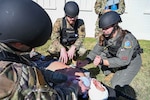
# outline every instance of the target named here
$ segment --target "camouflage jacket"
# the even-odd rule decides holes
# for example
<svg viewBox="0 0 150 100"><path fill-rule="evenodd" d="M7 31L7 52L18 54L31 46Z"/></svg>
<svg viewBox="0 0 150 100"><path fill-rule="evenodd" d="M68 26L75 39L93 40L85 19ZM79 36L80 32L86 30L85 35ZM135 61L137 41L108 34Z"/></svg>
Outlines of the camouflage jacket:
<svg viewBox="0 0 150 100"><path fill-rule="evenodd" d="M99 15L103 14L105 9L106 4L108 0L96 0L94 8L95 8L95 13ZM118 9L116 11L117 13L122 14L125 12L125 4L124 0L119 0Z"/></svg>
<svg viewBox="0 0 150 100"><path fill-rule="evenodd" d="M1 59L0 64L0 100L77 100L77 95L78 91L76 85L73 84L69 86L64 87L56 86L58 87L53 87L49 85L48 85L44 78L44 77L40 70L39 70L35 67L30 65L30 61L29 61L21 56L19 55L15 56L14 52L12 53L10 49L8 50L7 51L9 55L6 55L4 51L3 53L3 47L1 47L3 45L0 45L0 59ZM24 59L26 60L23 60Z"/></svg>
<svg viewBox="0 0 150 100"><path fill-rule="evenodd" d="M60 41L61 31L63 26L62 25L62 19L64 18L58 18L54 24L52 33L51 40L52 44L56 45L55 44L57 45L59 50L63 47L65 46L61 44ZM79 27L77 28L78 32L78 38L73 45L75 45L77 49L78 48L82 45L82 44L86 34L85 32L85 28L84 21L81 19L77 19L81 21L77 21L79 22L82 22L83 24ZM66 24L67 28L69 28L73 29L73 25L72 27L66 20L66 22L67 26Z"/></svg>

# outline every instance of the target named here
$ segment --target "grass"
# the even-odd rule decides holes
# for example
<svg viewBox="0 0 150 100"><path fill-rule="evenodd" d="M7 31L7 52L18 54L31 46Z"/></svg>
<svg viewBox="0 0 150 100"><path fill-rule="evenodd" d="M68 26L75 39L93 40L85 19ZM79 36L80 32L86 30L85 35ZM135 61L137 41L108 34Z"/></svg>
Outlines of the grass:
<svg viewBox="0 0 150 100"><path fill-rule="evenodd" d="M150 87L150 65L149 67L150 63L150 41L146 40L139 40L139 42L144 51L144 53L142 55L142 62L143 60L141 70L139 72L133 80L130 85L131 85L131 86L135 91L137 96L137 100L149 100L150 96L150 89L149 91ZM85 67L85 68L91 70L89 71L93 74L91 74L92 77L96 77L99 80L103 82L104 76L101 71L100 72L98 68L94 68L93 65L94 64L90 64ZM92 50L92 49L96 43L96 39L94 38L85 38L84 44L85 46L88 50ZM45 55L47 55L46 49L47 50L50 44L50 40L48 40L46 44L42 46L37 48L37 51ZM108 84L109 86L109 83L105 83Z"/></svg>

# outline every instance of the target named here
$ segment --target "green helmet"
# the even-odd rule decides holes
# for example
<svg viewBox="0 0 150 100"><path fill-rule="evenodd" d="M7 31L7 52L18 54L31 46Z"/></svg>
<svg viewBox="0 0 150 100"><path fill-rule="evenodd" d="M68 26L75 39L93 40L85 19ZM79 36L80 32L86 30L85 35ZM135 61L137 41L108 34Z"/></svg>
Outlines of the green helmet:
<svg viewBox="0 0 150 100"><path fill-rule="evenodd" d="M117 12L113 11L109 11L111 12L107 12L103 14L100 18L99 23L99 27L102 28L106 28L111 26L117 23L122 21L120 16Z"/></svg>
<svg viewBox="0 0 150 100"><path fill-rule="evenodd" d="M73 1L70 1L66 3L64 7L65 14L70 17L76 17L79 13L79 8L77 3Z"/></svg>
<svg viewBox="0 0 150 100"><path fill-rule="evenodd" d="M31 0L0 0L0 42L6 43L11 42L19 42L31 47L35 47L43 45L49 38L51 34L52 28L52 24L51 20L48 15L44 10L43 8L39 6L39 5Z"/></svg>

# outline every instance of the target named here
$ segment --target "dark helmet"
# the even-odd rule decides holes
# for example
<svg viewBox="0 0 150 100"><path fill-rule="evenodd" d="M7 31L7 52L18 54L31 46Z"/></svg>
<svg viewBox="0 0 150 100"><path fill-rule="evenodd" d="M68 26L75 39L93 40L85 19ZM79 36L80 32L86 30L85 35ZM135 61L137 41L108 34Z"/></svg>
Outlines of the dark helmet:
<svg viewBox="0 0 150 100"><path fill-rule="evenodd" d="M111 26L117 23L122 21L120 16L117 12L113 11L109 11L111 12L107 12L103 14L100 18L99 23L99 27L102 28L106 28Z"/></svg>
<svg viewBox="0 0 150 100"><path fill-rule="evenodd" d="M79 8L77 3L73 1L70 1L66 3L64 7L65 14L70 17L76 17L79 13Z"/></svg>
<svg viewBox="0 0 150 100"><path fill-rule="evenodd" d="M49 38L51 34L52 28L52 24L51 20L48 15L44 10L43 8L39 6L39 5L31 0L0 0L0 42L6 43L11 42L19 42L31 47L35 47L43 45Z"/></svg>

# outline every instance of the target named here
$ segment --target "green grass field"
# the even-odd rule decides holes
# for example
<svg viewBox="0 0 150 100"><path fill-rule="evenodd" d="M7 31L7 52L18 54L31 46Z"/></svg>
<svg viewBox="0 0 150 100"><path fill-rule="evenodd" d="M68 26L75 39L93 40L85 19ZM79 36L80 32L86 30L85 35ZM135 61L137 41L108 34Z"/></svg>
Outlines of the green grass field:
<svg viewBox="0 0 150 100"><path fill-rule="evenodd" d="M135 91L137 96L137 100L149 100L150 98L150 77L149 79L150 75L150 41L146 40L139 40L139 42L144 51L144 53L142 55L142 65L141 69L134 79L131 84L132 87ZM99 80L103 82L104 75L102 73L98 68L93 68L93 65L91 64L89 65L84 68L89 69L91 69L89 70L93 73L91 75L95 77ZM87 49L90 50L93 48L96 43L96 39L94 38L85 38L84 44ZM37 48L37 51L45 55L47 55L46 49L47 50L50 44L50 39L46 44L42 46ZM105 83L108 84L109 86L109 83Z"/></svg>

